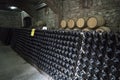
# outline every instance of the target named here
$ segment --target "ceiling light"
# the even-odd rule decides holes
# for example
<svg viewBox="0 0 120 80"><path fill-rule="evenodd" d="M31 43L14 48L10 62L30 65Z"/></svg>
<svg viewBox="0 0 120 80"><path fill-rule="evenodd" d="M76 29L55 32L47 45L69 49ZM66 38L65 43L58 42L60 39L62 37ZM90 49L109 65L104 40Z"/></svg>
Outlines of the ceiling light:
<svg viewBox="0 0 120 80"><path fill-rule="evenodd" d="M8 7L13 10L17 9L17 7L13 6Z"/></svg>

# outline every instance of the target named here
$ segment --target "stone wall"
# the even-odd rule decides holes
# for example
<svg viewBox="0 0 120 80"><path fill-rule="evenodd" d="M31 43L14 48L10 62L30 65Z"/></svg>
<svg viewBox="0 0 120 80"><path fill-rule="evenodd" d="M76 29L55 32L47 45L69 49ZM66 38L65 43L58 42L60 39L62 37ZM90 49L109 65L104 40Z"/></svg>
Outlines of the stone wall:
<svg viewBox="0 0 120 80"><path fill-rule="evenodd" d="M47 7L48 8L45 8L38 10L38 16L36 18L38 19L36 21L42 20L42 21L46 22L48 29L58 29L59 24L58 21L58 15L55 14L51 9Z"/></svg>
<svg viewBox="0 0 120 80"><path fill-rule="evenodd" d="M14 27L18 28L22 26L22 23L21 20L22 22L21 17L21 13L20 12L10 11L6 11L0 10L0 27Z"/></svg>
<svg viewBox="0 0 120 80"><path fill-rule="evenodd" d="M120 20L120 0L63 0L63 4L62 8L64 9L62 9L63 15L63 19L77 18L82 17L88 17L96 15L100 15L104 17L106 21L106 22L105 26L107 26L111 28L111 29L115 31L119 29L117 28L120 27L120 22L119 24Z"/></svg>

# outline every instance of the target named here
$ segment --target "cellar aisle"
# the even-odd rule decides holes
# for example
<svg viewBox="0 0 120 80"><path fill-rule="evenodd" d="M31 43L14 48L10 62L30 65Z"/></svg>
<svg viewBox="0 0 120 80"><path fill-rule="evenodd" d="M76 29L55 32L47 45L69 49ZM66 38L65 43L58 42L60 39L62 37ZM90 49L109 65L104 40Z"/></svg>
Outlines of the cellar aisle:
<svg viewBox="0 0 120 80"><path fill-rule="evenodd" d="M37 70L23 59L8 46L0 46L0 80L49 80L51 79L47 76L49 75L47 75L42 72L37 71Z"/></svg>

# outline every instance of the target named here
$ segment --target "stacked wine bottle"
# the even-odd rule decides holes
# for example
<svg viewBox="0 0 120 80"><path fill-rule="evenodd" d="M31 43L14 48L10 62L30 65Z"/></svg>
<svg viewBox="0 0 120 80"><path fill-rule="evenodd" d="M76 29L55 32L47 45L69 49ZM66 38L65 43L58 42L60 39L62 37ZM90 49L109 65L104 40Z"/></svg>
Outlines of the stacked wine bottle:
<svg viewBox="0 0 120 80"><path fill-rule="evenodd" d="M119 65L120 61L120 48L118 50L118 47L120 47L120 41L119 42L120 37L119 34L114 33L110 32L112 33L105 33L91 32L87 32L86 34L86 31L83 35L83 39L81 47L79 51L79 58L77 62L76 72L75 74L75 78L73 79L78 80L120 80L120 63Z"/></svg>
<svg viewBox="0 0 120 80"><path fill-rule="evenodd" d="M36 36L32 37L30 35L30 30L16 30L16 32L13 38L16 42L14 46L13 47L17 52L23 55L27 58L29 59L36 65L41 69L43 70L51 76L56 80L73 80L74 75L75 71L77 57L78 53L78 50L79 44L82 38L80 36L79 32L77 32L71 31L73 32L67 31L42 31L36 30L35 35Z"/></svg>
<svg viewBox="0 0 120 80"><path fill-rule="evenodd" d="M31 30L25 29L16 29L15 31L14 29L14 34L12 40L11 45L13 49L25 58L28 59L40 69L44 71L48 74L53 77L54 80L120 80L120 33L112 33L114 32L107 33L91 32L71 31L62 31L58 30L54 31L50 30L46 31L42 30L36 30L34 36L30 36L31 32Z"/></svg>

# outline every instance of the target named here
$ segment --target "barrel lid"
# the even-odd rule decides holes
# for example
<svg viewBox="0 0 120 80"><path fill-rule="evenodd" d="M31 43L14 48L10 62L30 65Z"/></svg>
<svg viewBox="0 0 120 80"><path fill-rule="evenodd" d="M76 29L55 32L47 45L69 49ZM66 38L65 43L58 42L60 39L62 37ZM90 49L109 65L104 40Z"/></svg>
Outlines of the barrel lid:
<svg viewBox="0 0 120 80"><path fill-rule="evenodd" d="M74 20L72 19L71 18L68 22L68 27L70 28L74 28L75 24Z"/></svg>
<svg viewBox="0 0 120 80"><path fill-rule="evenodd" d="M89 18L87 22L87 26L90 28L95 28L97 26L97 22L98 23L96 18L94 17L90 17L92 18Z"/></svg>
<svg viewBox="0 0 120 80"><path fill-rule="evenodd" d="M68 23L64 20L62 20L60 25L61 25L62 28L66 28L67 24Z"/></svg>
<svg viewBox="0 0 120 80"><path fill-rule="evenodd" d="M79 18L76 23L77 27L79 28L83 28L85 23L85 22L84 18Z"/></svg>

